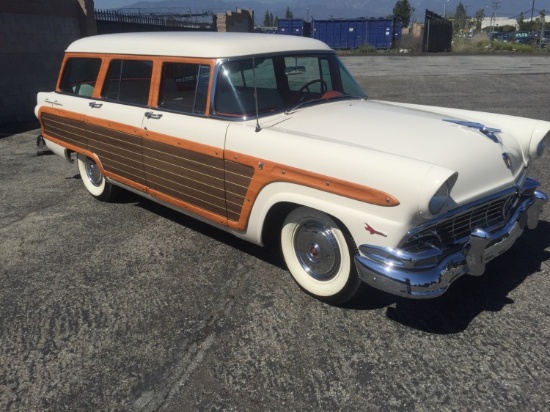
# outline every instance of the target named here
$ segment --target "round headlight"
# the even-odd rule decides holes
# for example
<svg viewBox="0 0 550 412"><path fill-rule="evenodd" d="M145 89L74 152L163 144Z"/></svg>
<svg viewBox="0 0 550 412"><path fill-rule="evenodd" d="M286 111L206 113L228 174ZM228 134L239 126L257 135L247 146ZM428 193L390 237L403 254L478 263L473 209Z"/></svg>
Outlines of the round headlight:
<svg viewBox="0 0 550 412"><path fill-rule="evenodd" d="M447 201L449 197L449 189L448 184L446 181L438 190L431 199L429 203L429 209L431 214L436 215L441 212Z"/></svg>

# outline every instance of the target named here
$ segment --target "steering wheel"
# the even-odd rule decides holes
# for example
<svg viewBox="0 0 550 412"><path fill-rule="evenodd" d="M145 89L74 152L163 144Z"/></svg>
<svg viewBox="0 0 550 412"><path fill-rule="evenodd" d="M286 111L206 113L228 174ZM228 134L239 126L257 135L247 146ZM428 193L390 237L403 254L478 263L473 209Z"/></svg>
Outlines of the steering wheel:
<svg viewBox="0 0 550 412"><path fill-rule="evenodd" d="M328 87L325 81L321 79L315 79L303 85L299 90L299 92L302 92L307 91L307 93L312 93L309 87L313 85L313 84L320 83L321 85L321 92L322 94L326 92L328 88Z"/></svg>

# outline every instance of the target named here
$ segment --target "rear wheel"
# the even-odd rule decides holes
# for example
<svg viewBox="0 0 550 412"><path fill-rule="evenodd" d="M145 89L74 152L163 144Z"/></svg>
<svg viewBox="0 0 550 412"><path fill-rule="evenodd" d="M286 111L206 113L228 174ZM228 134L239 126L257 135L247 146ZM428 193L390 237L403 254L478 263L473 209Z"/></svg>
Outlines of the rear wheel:
<svg viewBox="0 0 550 412"><path fill-rule="evenodd" d="M330 216L319 211L305 207L300 207L291 211L286 218L281 231L281 246L283 255L288 268L294 279L303 290L320 300L334 304L340 304L350 300L360 291L363 284L360 280L353 262L353 253L357 250L351 238Z"/></svg>
<svg viewBox="0 0 550 412"><path fill-rule="evenodd" d="M118 192L118 188L114 186L106 180L98 166L92 158L79 154L77 155L78 162L78 166L81 177L85 187L96 199L104 201L112 200Z"/></svg>

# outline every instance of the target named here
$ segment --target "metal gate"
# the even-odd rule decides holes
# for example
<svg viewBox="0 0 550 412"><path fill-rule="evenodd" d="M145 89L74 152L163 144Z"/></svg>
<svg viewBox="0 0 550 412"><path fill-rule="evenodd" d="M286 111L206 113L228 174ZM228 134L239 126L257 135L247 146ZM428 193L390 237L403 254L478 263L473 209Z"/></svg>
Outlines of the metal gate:
<svg viewBox="0 0 550 412"><path fill-rule="evenodd" d="M452 22L426 9L424 32L422 48L422 52L451 52L453 31Z"/></svg>
<svg viewBox="0 0 550 412"><path fill-rule="evenodd" d="M216 25L215 16L206 14L202 15L168 15L164 16L146 15L135 14L112 10L95 10L95 15L98 34L153 31L217 31ZM211 22L197 22L189 21L187 17L193 17L196 16L210 18Z"/></svg>

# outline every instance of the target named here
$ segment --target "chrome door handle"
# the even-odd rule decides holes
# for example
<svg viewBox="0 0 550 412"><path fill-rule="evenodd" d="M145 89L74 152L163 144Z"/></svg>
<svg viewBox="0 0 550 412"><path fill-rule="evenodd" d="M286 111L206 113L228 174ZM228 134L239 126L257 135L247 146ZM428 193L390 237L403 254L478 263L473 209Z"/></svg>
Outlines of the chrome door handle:
<svg viewBox="0 0 550 412"><path fill-rule="evenodd" d="M145 117L149 119L159 119L164 115L160 114L156 114L150 111L146 112L145 113Z"/></svg>
<svg viewBox="0 0 550 412"><path fill-rule="evenodd" d="M89 105L91 108L100 108L102 107L102 103L92 102L90 102Z"/></svg>

